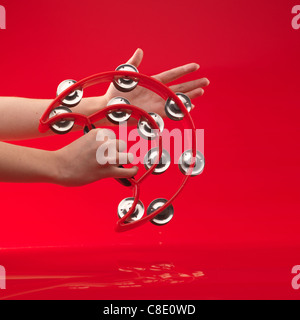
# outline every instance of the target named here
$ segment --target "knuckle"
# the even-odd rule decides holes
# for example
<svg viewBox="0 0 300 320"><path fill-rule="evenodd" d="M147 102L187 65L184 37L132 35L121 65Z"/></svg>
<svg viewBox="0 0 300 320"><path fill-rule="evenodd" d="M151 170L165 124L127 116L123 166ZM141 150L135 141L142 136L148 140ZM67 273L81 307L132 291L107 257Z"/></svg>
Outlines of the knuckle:
<svg viewBox="0 0 300 320"><path fill-rule="evenodd" d="M110 148L116 148L117 144L117 140L110 140L104 143Z"/></svg>
<svg viewBox="0 0 300 320"><path fill-rule="evenodd" d="M122 151L126 150L127 146L127 145L126 141L122 140L118 140L118 146L120 151Z"/></svg>
<svg viewBox="0 0 300 320"><path fill-rule="evenodd" d="M179 92L184 90L185 86L182 84L181 84L178 86L178 90Z"/></svg>
<svg viewBox="0 0 300 320"><path fill-rule="evenodd" d="M116 139L116 135L115 135L114 131L113 131L109 129L99 129L97 132L97 141L101 141L103 142L107 140L112 140Z"/></svg>

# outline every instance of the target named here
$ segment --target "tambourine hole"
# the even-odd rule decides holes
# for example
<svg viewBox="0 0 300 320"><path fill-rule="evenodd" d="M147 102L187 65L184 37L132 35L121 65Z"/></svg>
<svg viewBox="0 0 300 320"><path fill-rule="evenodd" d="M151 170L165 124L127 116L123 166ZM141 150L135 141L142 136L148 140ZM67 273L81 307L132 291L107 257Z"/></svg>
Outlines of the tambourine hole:
<svg viewBox="0 0 300 320"><path fill-rule="evenodd" d="M132 198L126 198L120 202L119 206L118 207L118 217L121 219L128 213L131 208L133 203L134 203L134 198L130 197ZM135 210L125 222L126 223L134 222L135 221L139 220L143 217L145 209L143 203L139 200L136 206Z"/></svg>
<svg viewBox="0 0 300 320"><path fill-rule="evenodd" d="M159 161L159 162L153 172L153 174L158 175L165 173L170 166L171 162L171 158L169 152L164 149L163 148L161 157ZM149 150L147 154L145 155L144 160L144 165L147 171L148 170L154 165L154 164L157 157L159 153L159 149L156 147L154 148Z"/></svg>
<svg viewBox="0 0 300 320"><path fill-rule="evenodd" d="M137 129L139 134L142 138L147 140L154 139L157 137L157 133L159 133L155 131L157 130L153 130L147 119L145 119L141 118L138 123ZM164 123L163 119L157 114L155 113L149 113L149 114L154 120L158 126L160 132L163 132L164 128Z"/></svg>
<svg viewBox="0 0 300 320"><path fill-rule="evenodd" d="M79 104L81 101L83 97L83 89L80 88L72 92L60 102L64 105L65 105L69 107L73 107ZM74 84L77 83L75 80L66 80L62 82L61 82L58 87L57 90L57 96Z"/></svg>
<svg viewBox="0 0 300 320"><path fill-rule="evenodd" d="M75 122L71 120L64 120L62 119L51 125L50 127L52 131L58 134L65 134L71 131L73 127ZM72 113L72 112L69 108L61 106L52 110L49 116L49 119L55 116L66 113Z"/></svg>
<svg viewBox="0 0 300 320"><path fill-rule="evenodd" d="M116 89L122 92L129 92L135 89L138 84L138 81L135 81L130 78L126 77L122 78L117 78L113 80L113 83ZM134 72L138 73L138 72L137 68L132 65L128 64L122 64L124 65L120 65L116 70L117 71L127 71Z"/></svg>
<svg viewBox="0 0 300 320"><path fill-rule="evenodd" d="M108 120L114 124L118 125L125 122L129 120L131 116L131 113L129 113L124 110L114 110L116 111L108 112L106 116ZM118 104L130 105L130 101L122 97L115 97L109 101L107 105L108 106L110 106Z"/></svg>
<svg viewBox="0 0 300 320"><path fill-rule="evenodd" d="M170 98L168 98L165 105L165 112L168 118L175 121L180 121L184 119L184 114L176 103ZM192 104L190 98L186 95L182 93L176 93L176 94L182 102L187 110L189 112L190 112L192 108Z"/></svg>
<svg viewBox="0 0 300 320"><path fill-rule="evenodd" d="M91 127L92 125L92 129L91 130L87 127L89 126L85 126L83 130L84 134L84 135L88 133L92 130L97 128L95 126L95 125L92 124Z"/></svg>
<svg viewBox="0 0 300 320"><path fill-rule="evenodd" d="M180 158L178 162L178 165L181 172L185 175L189 174L191 162L193 157L193 152L192 150L188 150L183 153ZM199 175L203 172L205 165L205 160L203 154L199 151L197 151L195 164L191 174L191 176L195 176ZM188 162L187 160L186 158L188 158Z"/></svg>
<svg viewBox="0 0 300 320"><path fill-rule="evenodd" d="M174 208L172 204L171 204L163 211L157 215L151 220L150 220L153 224L157 226L161 226L165 225L171 221L174 215ZM156 211L168 202L168 200L161 198L160 198L151 202L147 210L147 215L149 215Z"/></svg>

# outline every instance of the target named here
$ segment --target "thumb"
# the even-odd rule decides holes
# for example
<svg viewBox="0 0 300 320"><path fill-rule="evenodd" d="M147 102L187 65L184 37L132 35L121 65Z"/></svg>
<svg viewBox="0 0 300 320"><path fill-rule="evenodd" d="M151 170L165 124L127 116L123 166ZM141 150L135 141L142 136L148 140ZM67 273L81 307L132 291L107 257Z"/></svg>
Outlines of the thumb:
<svg viewBox="0 0 300 320"><path fill-rule="evenodd" d="M141 63L143 59L143 50L139 48L138 48L133 55L128 61L127 63L136 66L134 67L139 67L139 66Z"/></svg>

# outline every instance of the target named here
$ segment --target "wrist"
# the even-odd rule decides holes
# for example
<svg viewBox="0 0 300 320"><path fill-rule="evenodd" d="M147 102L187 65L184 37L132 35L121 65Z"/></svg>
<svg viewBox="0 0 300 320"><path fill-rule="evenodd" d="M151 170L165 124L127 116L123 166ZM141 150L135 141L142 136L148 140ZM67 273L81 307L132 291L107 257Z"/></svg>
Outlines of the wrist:
<svg viewBox="0 0 300 320"><path fill-rule="evenodd" d="M61 180L62 182L63 165L62 157L61 156L59 150L55 151L49 151L49 154L47 170L47 179L49 183L57 184L58 185L62 185Z"/></svg>
<svg viewBox="0 0 300 320"><path fill-rule="evenodd" d="M83 114L87 116L89 116L102 109L107 106L107 100L105 94L104 96L94 97L84 98L80 104L73 109L75 111L74 112Z"/></svg>

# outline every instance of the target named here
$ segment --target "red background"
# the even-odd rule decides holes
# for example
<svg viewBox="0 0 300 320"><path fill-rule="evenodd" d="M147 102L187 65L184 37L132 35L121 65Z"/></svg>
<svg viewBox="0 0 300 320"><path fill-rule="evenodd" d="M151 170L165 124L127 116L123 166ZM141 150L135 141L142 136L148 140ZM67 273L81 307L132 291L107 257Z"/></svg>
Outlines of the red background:
<svg viewBox="0 0 300 320"><path fill-rule="evenodd" d="M175 203L176 216L170 224L162 228L156 228L150 224L124 234L115 234L116 208L122 197L115 181L103 181L86 187L69 189L51 185L0 184L1 198L0 249L16 248L15 255L9 250L0 250L0 262L13 274L21 273L25 258L19 252L38 247L44 248L37 254L45 257L49 247L66 248L66 254L59 259L68 265L68 248L93 247L101 257L102 248L114 248L119 258L134 259L162 259L165 251L171 255L168 259L185 269L192 265L204 271L203 281L195 282L189 287L178 285L177 291L167 286L160 290L145 288L127 290L126 298L300 298L300 293L291 288L291 268L300 263L299 248L299 185L300 163L299 140L299 119L300 31L291 29L292 9L299 1L194 0L176 1L103 1L95 0L77 1L1 0L7 11L7 30L0 30L1 96L20 96L36 98L53 98L58 83L66 78L81 79L94 73L111 70L128 59L138 46L146 53L139 72L150 75L190 62L198 62L202 69L185 80L205 76L212 81L204 96L194 101L198 108L193 112L196 128L205 128L205 145L206 169L201 176L192 180ZM55 149L73 140L75 135L22 142L23 145L49 149ZM124 298L124 291L111 289L110 293L99 290L78 297L101 298ZM92 260L83 250L78 253L86 258L80 265L87 273ZM100 265L113 263L115 254L105 256L109 261L97 260ZM34 270L36 266L46 266L37 257L28 269ZM139 255L134 252L136 244L140 248ZM14 293L22 291L16 283ZM184 248L191 248L189 255ZM165 181L167 189L171 182Z"/></svg>

